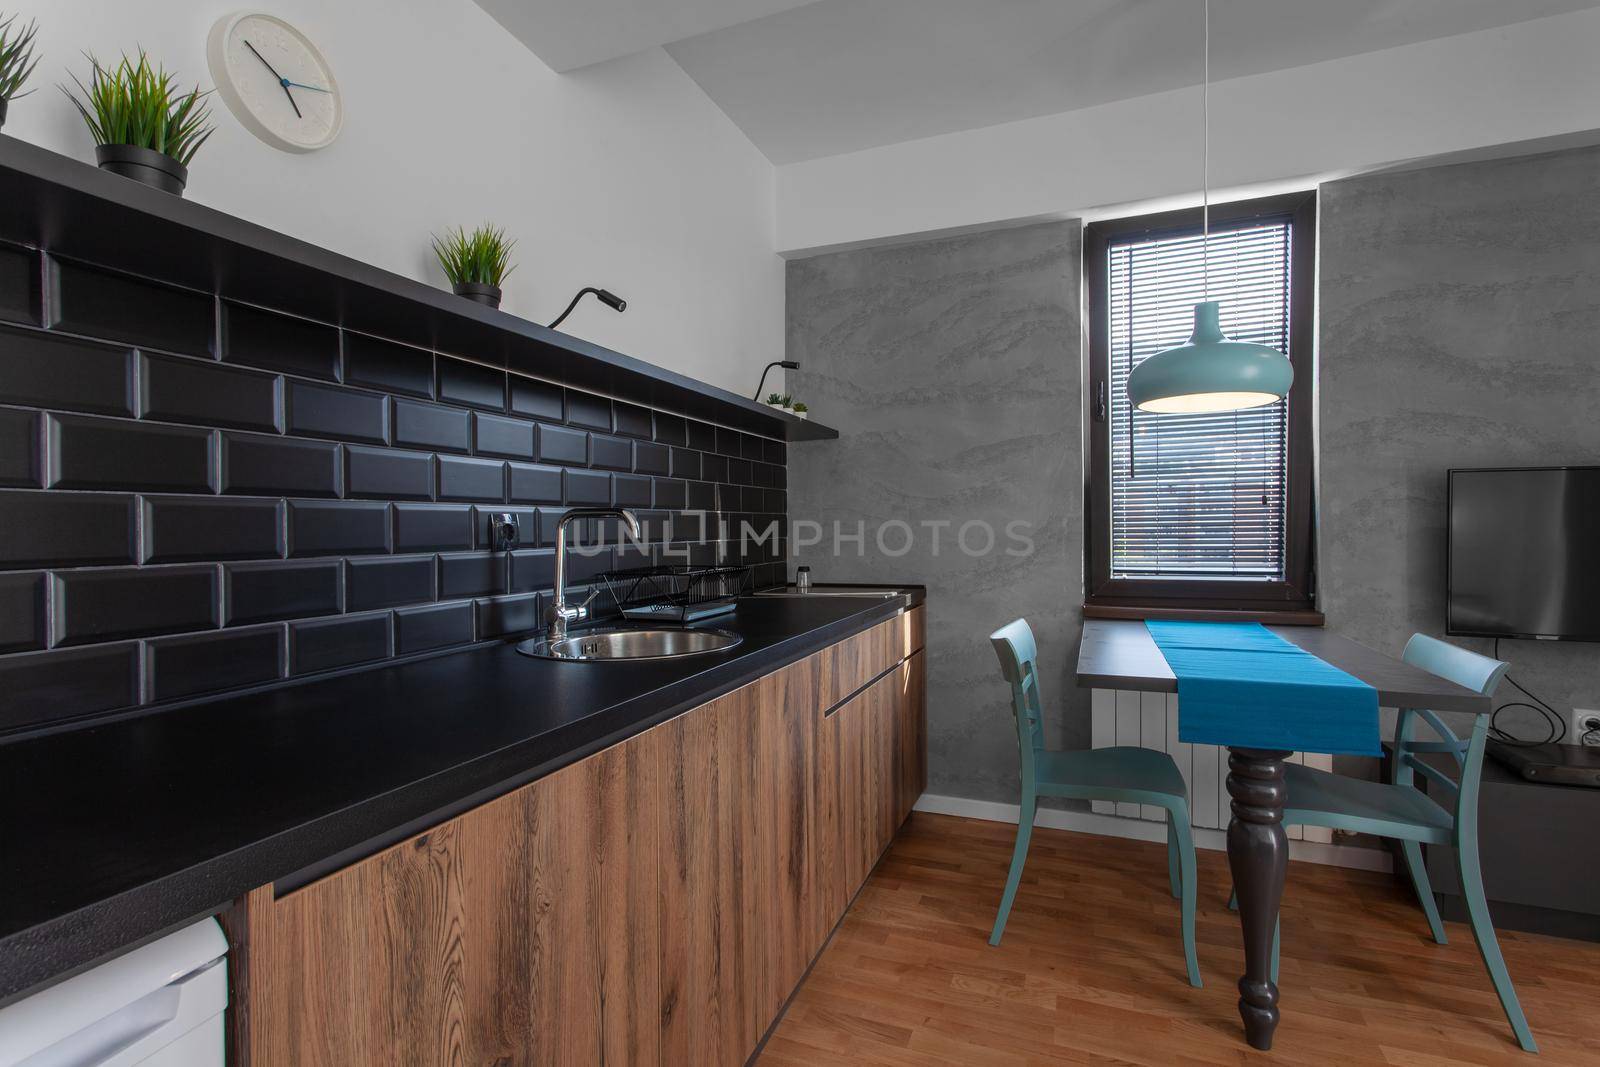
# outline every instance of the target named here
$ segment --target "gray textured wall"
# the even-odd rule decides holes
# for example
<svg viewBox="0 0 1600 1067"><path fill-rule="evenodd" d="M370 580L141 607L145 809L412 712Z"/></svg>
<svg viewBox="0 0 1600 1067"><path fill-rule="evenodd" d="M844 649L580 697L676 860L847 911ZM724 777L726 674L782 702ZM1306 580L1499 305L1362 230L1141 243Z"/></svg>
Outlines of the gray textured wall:
<svg viewBox="0 0 1600 1067"><path fill-rule="evenodd" d="M1006 688L985 635L1016 616L1027 616L1039 637L1051 745L1088 747L1087 697L1070 682L1081 626L1082 572L1081 333L1079 320L1080 224L1065 220L923 243L818 256L787 265L787 355L803 364L789 379L793 393L842 434L837 442L790 445L789 502L791 520L821 522L829 540L797 553L819 581L907 581L927 584L931 793L1016 802L1017 752ZM872 534L881 522L908 522L917 536L912 552L886 556ZM955 542L963 523L987 521L998 535L994 553L968 556ZM866 521L866 546L833 552L832 523L841 521L848 532ZM1007 523L1028 522L1035 548L1026 556L1008 555ZM924 522L948 521L936 553ZM896 553L906 538L898 527L887 533L885 545ZM980 527L968 530L968 548L981 548Z"/></svg>
<svg viewBox="0 0 1600 1067"><path fill-rule="evenodd" d="M1329 624L1374 647L1398 651L1411 632L1444 633L1445 471L1452 467L1600 463L1600 149L1589 149L1364 177L1322 186L1320 292L1321 590ZM1566 714L1569 706L1600 707L1600 648L1592 644L1502 641L1502 655L1516 666L1512 674ZM1487 652L1490 643L1462 641Z"/></svg>

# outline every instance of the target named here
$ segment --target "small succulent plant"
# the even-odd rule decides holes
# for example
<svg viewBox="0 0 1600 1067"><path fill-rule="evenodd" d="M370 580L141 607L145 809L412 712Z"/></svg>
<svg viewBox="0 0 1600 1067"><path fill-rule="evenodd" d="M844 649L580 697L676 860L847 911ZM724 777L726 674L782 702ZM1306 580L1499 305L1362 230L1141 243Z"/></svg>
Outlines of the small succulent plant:
<svg viewBox="0 0 1600 1067"><path fill-rule="evenodd" d="M809 411L808 405L803 402L795 402L792 406L793 413L802 414Z"/></svg>
<svg viewBox="0 0 1600 1067"><path fill-rule="evenodd" d="M203 98L210 94L196 87L184 94L177 88L176 77L152 62L142 48L135 59L124 54L118 64L106 68L90 54L91 76L87 86L73 74L72 78L83 98L65 86L60 87L80 113L98 145L129 145L149 149L166 155L186 166L214 130L209 124L209 109Z"/></svg>
<svg viewBox="0 0 1600 1067"><path fill-rule="evenodd" d="M782 397L778 394L774 392L768 395L765 402L770 406L781 406L782 402Z"/></svg>
<svg viewBox="0 0 1600 1067"><path fill-rule="evenodd" d="M461 226L433 238L433 247L442 269L453 285L472 284L498 286L516 268L510 262L510 253L516 242L508 238L503 228L485 224L468 233Z"/></svg>
<svg viewBox="0 0 1600 1067"><path fill-rule="evenodd" d="M24 25L18 25L16 13L0 19L0 101L9 101L28 93L20 91L36 67L40 58L34 54L34 46L38 28L36 20Z"/></svg>

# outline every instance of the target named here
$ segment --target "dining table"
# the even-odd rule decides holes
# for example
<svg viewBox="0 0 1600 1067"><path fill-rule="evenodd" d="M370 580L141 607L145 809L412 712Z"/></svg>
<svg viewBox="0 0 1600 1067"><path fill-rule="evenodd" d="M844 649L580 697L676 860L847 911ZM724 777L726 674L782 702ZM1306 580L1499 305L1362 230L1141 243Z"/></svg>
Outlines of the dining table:
<svg viewBox="0 0 1600 1067"><path fill-rule="evenodd" d="M1293 748L1261 748L1250 746L1251 722L1240 722L1233 743L1220 739L1229 752L1226 788L1231 800L1231 817L1226 835L1229 864L1237 897L1245 960L1244 971L1238 982L1238 1006L1247 1042L1256 1049L1269 1050L1280 1019L1279 990L1272 973L1272 948L1287 871L1288 842L1282 820L1287 794L1283 764L1292 753L1325 751L1309 733L1302 745L1294 736L1293 711L1264 704L1250 714L1272 718L1263 731ZM1323 627L1306 625L1267 625L1268 630L1376 690L1379 707L1428 709L1444 712L1484 713L1493 709L1489 698ZM1086 619L1077 664L1077 685L1093 689L1179 693L1178 679L1143 620ZM1379 751L1378 723L1373 721L1369 750ZM1183 703L1181 693L1177 705L1180 739L1183 733Z"/></svg>

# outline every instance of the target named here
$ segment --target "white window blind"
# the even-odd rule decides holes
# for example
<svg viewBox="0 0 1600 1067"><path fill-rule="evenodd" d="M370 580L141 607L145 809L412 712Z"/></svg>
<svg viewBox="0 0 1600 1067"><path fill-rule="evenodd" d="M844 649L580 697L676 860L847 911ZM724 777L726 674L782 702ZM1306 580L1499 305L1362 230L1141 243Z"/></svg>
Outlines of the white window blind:
<svg viewBox="0 0 1600 1067"><path fill-rule="evenodd" d="M1125 387L1130 370L1152 354L1186 341L1192 330L1194 304L1205 299L1202 236L1193 235L1131 236L1110 242L1107 261L1110 379L1112 577L1271 580L1284 579L1287 464L1287 402L1235 412L1185 415L1154 414L1131 409ZM1220 301L1222 330L1232 339L1264 344L1288 353L1291 221L1283 219L1253 223L1210 235L1210 299Z"/></svg>

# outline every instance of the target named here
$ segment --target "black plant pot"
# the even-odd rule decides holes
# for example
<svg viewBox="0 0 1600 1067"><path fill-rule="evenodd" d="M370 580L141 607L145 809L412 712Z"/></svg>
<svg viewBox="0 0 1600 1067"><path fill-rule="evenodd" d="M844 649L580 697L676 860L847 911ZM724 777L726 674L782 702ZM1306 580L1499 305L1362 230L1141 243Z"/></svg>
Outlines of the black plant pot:
<svg viewBox="0 0 1600 1067"><path fill-rule="evenodd" d="M97 145L96 158L100 168L181 197L187 182L187 167L170 156L154 150L132 145Z"/></svg>
<svg viewBox="0 0 1600 1067"><path fill-rule="evenodd" d="M502 297L502 290L497 286L480 283L461 282L453 284L453 292L458 295L493 308L498 308Z"/></svg>

